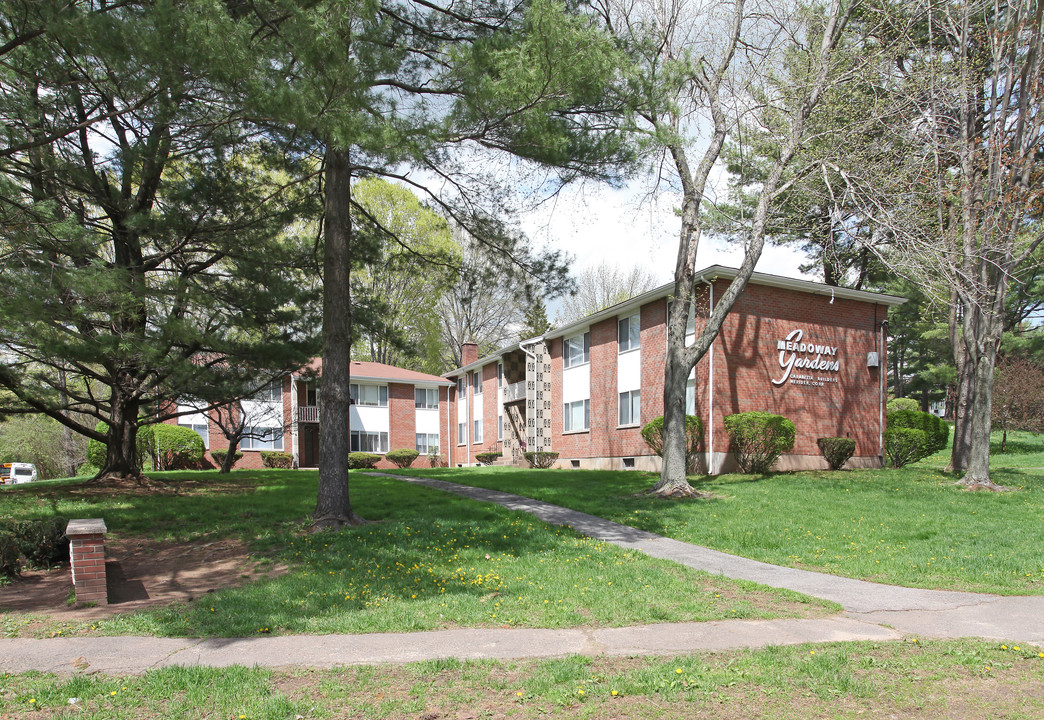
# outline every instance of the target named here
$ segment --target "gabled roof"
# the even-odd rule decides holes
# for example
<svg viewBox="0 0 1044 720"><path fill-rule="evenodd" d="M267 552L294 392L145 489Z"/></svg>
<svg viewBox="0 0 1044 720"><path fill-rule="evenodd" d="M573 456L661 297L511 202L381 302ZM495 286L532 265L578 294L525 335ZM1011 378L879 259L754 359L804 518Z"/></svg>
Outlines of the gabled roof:
<svg viewBox="0 0 1044 720"><path fill-rule="evenodd" d="M817 282L757 272L753 272L750 280L751 284L768 286L888 306L898 305L907 302L904 297L832 286ZM535 342L571 335L607 318L625 314L651 301L670 296L675 286L671 282L570 323L547 331L543 336L523 340L520 345L531 345ZM719 279L731 281L738 273L738 269L720 265L712 265L696 273L695 283L712 282ZM452 377L483 366L520 347L519 342L505 347L472 363L446 373L446 377Z"/></svg>
<svg viewBox="0 0 1044 720"><path fill-rule="evenodd" d="M368 381L391 382L418 385L430 385L451 386L453 383L441 377L425 373L409 370L386 364L366 361L351 361L349 373L352 381ZM307 370L321 375L322 363L322 358L316 358L309 363Z"/></svg>

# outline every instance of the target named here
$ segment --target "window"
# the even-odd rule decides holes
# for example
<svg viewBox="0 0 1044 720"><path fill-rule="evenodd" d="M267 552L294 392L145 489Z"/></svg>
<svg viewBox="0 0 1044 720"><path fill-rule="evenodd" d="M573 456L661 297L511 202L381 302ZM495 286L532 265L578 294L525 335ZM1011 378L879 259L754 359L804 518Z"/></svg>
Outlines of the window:
<svg viewBox="0 0 1044 720"><path fill-rule="evenodd" d="M504 425L503 421L504 419L502 414L498 416L498 440L503 440L503 429Z"/></svg>
<svg viewBox="0 0 1044 720"><path fill-rule="evenodd" d="M383 454L388 452L388 432L381 432L352 431L350 441L350 452L366 452ZM280 440L280 450L282 448Z"/></svg>
<svg viewBox="0 0 1044 720"><path fill-rule="evenodd" d="M415 388L415 409L438 409L439 397L439 392L437 388Z"/></svg>
<svg viewBox="0 0 1044 720"><path fill-rule="evenodd" d="M624 392L619 394L619 426L635 425L640 423L640 390Z"/></svg>
<svg viewBox="0 0 1044 720"><path fill-rule="evenodd" d="M309 382L305 384L305 406L319 406L319 388L317 382Z"/></svg>
<svg viewBox="0 0 1044 720"><path fill-rule="evenodd" d="M416 433L416 450L422 454L437 453L440 451L439 438L439 434L423 433Z"/></svg>
<svg viewBox="0 0 1044 720"><path fill-rule="evenodd" d="M483 440L483 422L480 418L473 421L473 443L481 443Z"/></svg>
<svg viewBox="0 0 1044 720"><path fill-rule="evenodd" d="M568 368L590 362L590 333L586 332L581 335L579 335L565 339L564 344L564 367Z"/></svg>
<svg viewBox="0 0 1044 720"><path fill-rule="evenodd" d="M466 397L467 386L465 377L462 376L457 378L457 394L459 399L462 400Z"/></svg>
<svg viewBox="0 0 1044 720"><path fill-rule="evenodd" d="M483 393L482 384L481 371L476 371L472 373L472 377L473 395L479 395Z"/></svg>
<svg viewBox="0 0 1044 720"><path fill-rule="evenodd" d="M244 428L244 436L240 443L240 447L245 450L283 450L283 433L281 428L252 427L248 426ZM352 442L354 451L354 436Z"/></svg>
<svg viewBox="0 0 1044 720"><path fill-rule="evenodd" d="M639 315L636 314L629 317L620 319L618 325L618 336L619 352L622 353L640 348L640 326Z"/></svg>
<svg viewBox="0 0 1044 720"><path fill-rule="evenodd" d="M207 423L194 423L178 422L179 426L190 428L202 438L205 448L209 449L209 431Z"/></svg>
<svg viewBox="0 0 1044 720"><path fill-rule="evenodd" d="M564 432L584 430L589 428L590 422L590 401L588 399L565 404L564 417Z"/></svg>
<svg viewBox="0 0 1044 720"><path fill-rule="evenodd" d="M457 423L457 427L458 445L463 445L467 443L467 437L466 433L467 427L466 422L462 421Z"/></svg>
<svg viewBox="0 0 1044 720"><path fill-rule="evenodd" d="M498 362L497 369L497 381L498 388L502 388L504 384L503 379L503 364Z"/></svg>
<svg viewBox="0 0 1044 720"><path fill-rule="evenodd" d="M266 402L277 403L281 402L282 396L282 379L278 379L271 382L257 392L252 399L259 402Z"/></svg>
<svg viewBox="0 0 1044 720"><path fill-rule="evenodd" d="M385 385L368 385L350 384L350 396L351 404L362 406L384 407L388 407L388 387Z"/></svg>
<svg viewBox="0 0 1044 720"><path fill-rule="evenodd" d="M695 407L695 379L689 379L686 384L685 397L685 410L686 414L696 414Z"/></svg>

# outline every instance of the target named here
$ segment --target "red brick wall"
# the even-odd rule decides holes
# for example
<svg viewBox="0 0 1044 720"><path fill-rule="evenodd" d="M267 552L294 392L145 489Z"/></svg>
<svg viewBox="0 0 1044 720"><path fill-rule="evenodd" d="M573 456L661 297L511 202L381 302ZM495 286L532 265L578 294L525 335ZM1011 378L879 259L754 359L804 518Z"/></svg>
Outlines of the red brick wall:
<svg viewBox="0 0 1044 720"><path fill-rule="evenodd" d="M878 349L875 316L884 318L886 307L838 298L830 305L830 295L817 295L750 284L735 305L715 342L715 451L727 452L729 442L722 423L726 414L758 410L784 415L796 424L795 455L820 455L815 439L826 436L853 437L857 442L856 456L873 457L878 456L880 369L866 368L866 353ZM782 376L776 342L785 338L791 330L804 329L803 341L837 346L840 369L838 373L795 369L792 373L838 377L838 382L815 386L787 383L779 387L770 382ZM726 282L715 283L715 298L725 290Z"/></svg>
<svg viewBox="0 0 1044 720"><path fill-rule="evenodd" d="M748 285L724 324L710 351L695 369L696 414L704 421L706 443L713 429L713 451L727 453L729 441L722 422L725 415L758 409L786 416L796 424L796 442L792 454L819 457L817 437L846 436L857 440L856 457L875 459L879 454L881 369L866 368L866 353L880 349L877 324L888 315L886 306L837 298L830 304L830 294L813 294L759 285ZM651 455L637 428L618 429L617 358L617 321L616 317L591 325L591 429L586 432L563 434L563 338L549 340L552 388L551 395L552 447L565 462L570 459ZM662 414L667 299L658 299L641 307L641 425ZM776 386L771 381L781 376L776 343L798 327L804 331L803 341L838 347L839 373L818 371L821 376L837 376L838 382L819 386L791 384ZM496 363L485 367L485 447L496 434ZM474 462L474 445L465 459L459 449L455 462ZM714 288L715 302L725 290L728 282L718 281ZM712 381L714 418L708 417ZM817 375L817 371L795 369L792 373ZM706 315L705 300L698 315ZM705 320L697 317L697 331ZM881 358L881 368L886 368L886 357Z"/></svg>

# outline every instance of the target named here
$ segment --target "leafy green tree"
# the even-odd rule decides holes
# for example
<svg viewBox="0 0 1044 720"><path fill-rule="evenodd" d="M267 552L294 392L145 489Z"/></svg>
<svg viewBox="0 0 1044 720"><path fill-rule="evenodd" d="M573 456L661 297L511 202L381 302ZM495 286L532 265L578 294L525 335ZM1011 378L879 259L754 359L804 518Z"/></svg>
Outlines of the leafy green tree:
<svg viewBox="0 0 1044 720"><path fill-rule="evenodd" d="M679 243L671 304L668 311L664 390L664 450L661 476L651 492L665 496L692 496L696 493L686 480L685 431L685 384L692 369L709 348L750 277L763 249L772 208L791 183L792 169L815 129L810 120L826 92L846 80L844 69L853 61L837 48L852 11L852 4L833 2L826 7L767 8L748 6L743 0L708 6L644 0L623 5L608 3L602 6L603 20L635 58L628 79L636 105L632 120L660 168L669 168L681 196ZM771 130L779 145L760 186L756 205L743 231L744 258L734 279L718 298L691 346L685 344L687 322L696 302L695 273L698 247L706 224L702 210L712 170L717 166L726 140L740 137L743 126L734 113L746 113ZM782 68L778 72L753 73L754 68Z"/></svg>
<svg viewBox="0 0 1044 720"><path fill-rule="evenodd" d="M534 274L554 276L561 258L534 256L496 220L511 187L496 169L481 162L490 153L510 153L560 169L560 179L614 174L624 146L611 131L616 101L604 92L618 69L617 48L580 17L547 0L507 6L493 0L467 0L449 5L393 0L360 3L350 0L257 0L249 4L228 6L242 30L236 32L251 67L248 102L254 113L313 141L315 151L322 154L323 225L323 381L318 500L313 520L318 528L360 521L351 509L348 485L349 354L353 339L368 330L379 317L379 305L353 294L349 275L379 247L367 228L355 222L353 184L358 177L385 176L426 193L447 217L496 250L502 261Z"/></svg>
<svg viewBox="0 0 1044 720"><path fill-rule="evenodd" d="M963 485L996 489L989 473L991 410L994 369L1011 304L1011 281L1039 262L1044 233L1041 229L1041 107L1044 73L1040 60L1044 47L1041 4L1032 0L1018 0L1000 5L979 0L958 2L887 4L870 8L881 20L882 34L896 49L891 57L877 64L872 87L879 100L876 112L864 119L882 132L873 149L854 144L843 166L846 193L890 240L883 258L893 270L915 281L939 305L950 309L949 324L957 381L955 432L950 467L964 472ZM838 136L860 138L846 127ZM891 149L885 157L876 153L879 146Z"/></svg>
<svg viewBox="0 0 1044 720"><path fill-rule="evenodd" d="M363 178L354 183L353 194L356 205L355 220L357 226L368 226L380 245L351 276L353 298L367 298L382 308L378 318L362 327L356 334L353 358L422 370L424 353L437 339L440 319L438 313L439 301L457 277L457 269L460 265L459 248L453 240L447 223L441 215L423 206L412 192L401 185L378 178Z"/></svg>
<svg viewBox="0 0 1044 720"><path fill-rule="evenodd" d="M295 366L315 350L301 312L311 303L309 282L298 272L308 247L286 231L307 207L307 194L293 191L294 157L248 122L213 79L236 65L224 40L234 31L220 7L208 2L171 3L141 0L122 3L40 3L55 12L49 20L36 15L27 27L23 3L0 4L0 32L4 32L3 104L0 109L9 142L0 159L0 244L5 259L0 297L0 378L15 411L43 413L107 448L100 475L137 477L136 438L139 426L164 419L167 404L184 394L199 395L210 386L241 384L258 365Z"/></svg>

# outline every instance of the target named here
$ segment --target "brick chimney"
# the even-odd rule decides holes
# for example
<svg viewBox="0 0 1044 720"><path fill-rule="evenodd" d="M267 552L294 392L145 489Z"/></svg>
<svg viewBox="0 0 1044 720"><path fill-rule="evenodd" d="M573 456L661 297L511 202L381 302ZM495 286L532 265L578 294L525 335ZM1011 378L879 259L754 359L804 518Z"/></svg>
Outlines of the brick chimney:
<svg viewBox="0 0 1044 720"><path fill-rule="evenodd" d="M462 366L466 366L478 360L478 345L474 342L469 341L462 343L461 348Z"/></svg>

